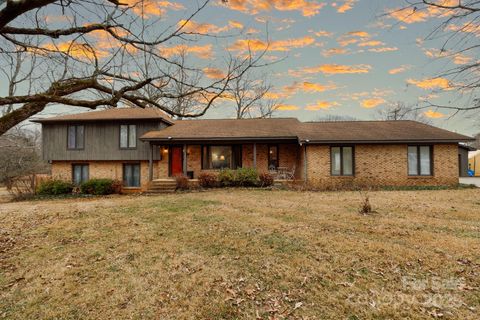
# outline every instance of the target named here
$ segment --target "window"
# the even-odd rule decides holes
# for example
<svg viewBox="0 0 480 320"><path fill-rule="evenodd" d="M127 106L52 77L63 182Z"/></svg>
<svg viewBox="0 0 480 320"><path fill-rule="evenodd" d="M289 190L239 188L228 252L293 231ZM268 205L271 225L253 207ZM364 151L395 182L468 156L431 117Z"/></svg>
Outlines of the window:
<svg viewBox="0 0 480 320"><path fill-rule="evenodd" d="M268 150L268 169L271 170L275 170L278 168L279 164L279 150L277 145L269 145Z"/></svg>
<svg viewBox="0 0 480 320"><path fill-rule="evenodd" d="M70 149L83 149L84 147L84 126L82 125L69 125L68 128L67 148Z"/></svg>
<svg viewBox="0 0 480 320"><path fill-rule="evenodd" d="M73 164L72 167L72 180L74 184L79 185L84 182L88 181L89 177L89 165L87 164Z"/></svg>
<svg viewBox="0 0 480 320"><path fill-rule="evenodd" d="M335 176L353 176L354 172L354 162L353 147L331 147L331 174Z"/></svg>
<svg viewBox="0 0 480 320"><path fill-rule="evenodd" d="M227 146L210 146L202 146L202 169L212 169L216 170L223 169L234 169L242 166L241 157L242 159L241 145Z"/></svg>
<svg viewBox="0 0 480 320"><path fill-rule="evenodd" d="M428 176L432 175L432 146L408 146L408 175L413 176Z"/></svg>
<svg viewBox="0 0 480 320"><path fill-rule="evenodd" d="M140 187L140 164L124 164L123 167L123 185L126 187Z"/></svg>
<svg viewBox="0 0 480 320"><path fill-rule="evenodd" d="M120 128L120 148L125 149L132 148L136 148L136 125L121 125Z"/></svg>

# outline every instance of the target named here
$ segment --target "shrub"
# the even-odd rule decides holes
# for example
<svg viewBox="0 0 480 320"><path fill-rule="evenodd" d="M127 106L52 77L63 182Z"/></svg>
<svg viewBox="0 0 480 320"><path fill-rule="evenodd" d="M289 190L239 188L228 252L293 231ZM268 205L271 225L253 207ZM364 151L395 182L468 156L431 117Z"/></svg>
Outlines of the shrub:
<svg viewBox="0 0 480 320"><path fill-rule="evenodd" d="M189 181L188 177L187 177L183 175L177 175L176 177L175 175L176 184L176 188L181 190L185 190L189 189Z"/></svg>
<svg viewBox="0 0 480 320"><path fill-rule="evenodd" d="M218 180L221 186L227 187L236 185L235 184L235 171L230 169L223 169L219 172L218 176Z"/></svg>
<svg viewBox="0 0 480 320"><path fill-rule="evenodd" d="M258 185L259 179L258 173L255 169L251 168L240 168L236 170L234 170L234 185L247 187L254 186Z"/></svg>
<svg viewBox="0 0 480 320"><path fill-rule="evenodd" d="M375 212L372 208L369 197L368 192L360 192L360 194L362 197L362 201L361 205L359 209L359 213L363 215L367 215Z"/></svg>
<svg viewBox="0 0 480 320"><path fill-rule="evenodd" d="M258 180L259 176L256 170L252 168L240 168L235 170L227 169L221 170L218 176L218 180L222 186L242 186L246 187L251 186L255 186L258 184Z"/></svg>
<svg viewBox="0 0 480 320"><path fill-rule="evenodd" d="M73 187L74 187L72 183L60 180L47 180L40 183L37 189L37 193L41 195L57 195L68 194L72 193Z"/></svg>
<svg viewBox="0 0 480 320"><path fill-rule="evenodd" d="M274 178L273 175L267 172L266 172L259 174L260 186L263 187L267 187L272 186L274 182Z"/></svg>
<svg viewBox="0 0 480 320"><path fill-rule="evenodd" d="M217 175L213 173L205 172L203 172L199 174L198 179L199 185L204 188L212 188L217 186Z"/></svg>
<svg viewBox="0 0 480 320"><path fill-rule="evenodd" d="M107 195L109 194L120 193L121 189L121 182L110 179L92 179L85 182L80 185L80 189L81 193L85 194L98 195Z"/></svg>

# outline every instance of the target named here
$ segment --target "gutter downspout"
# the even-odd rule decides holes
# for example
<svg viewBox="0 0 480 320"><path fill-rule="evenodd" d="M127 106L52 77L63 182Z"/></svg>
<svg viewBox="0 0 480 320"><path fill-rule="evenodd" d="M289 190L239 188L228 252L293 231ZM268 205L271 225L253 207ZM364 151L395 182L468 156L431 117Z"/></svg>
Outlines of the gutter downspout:
<svg viewBox="0 0 480 320"><path fill-rule="evenodd" d="M149 143L150 147L149 158L149 181L151 182L153 179L153 152L154 146L150 141Z"/></svg>
<svg viewBox="0 0 480 320"><path fill-rule="evenodd" d="M304 141L304 184L307 185L308 183L308 167L307 150L307 145L310 141L308 139Z"/></svg>

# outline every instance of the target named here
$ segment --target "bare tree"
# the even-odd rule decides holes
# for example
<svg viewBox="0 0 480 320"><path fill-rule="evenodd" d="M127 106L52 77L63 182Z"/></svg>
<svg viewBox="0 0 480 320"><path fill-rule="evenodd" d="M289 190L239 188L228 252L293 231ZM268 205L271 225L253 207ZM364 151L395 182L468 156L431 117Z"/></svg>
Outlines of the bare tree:
<svg viewBox="0 0 480 320"><path fill-rule="evenodd" d="M221 78L211 79L204 75L204 69L208 66L195 59L189 63L177 59L179 46L188 47L204 38L218 37L213 34L199 32L191 27L194 19L208 4L211 0L204 0L196 6L189 6L190 13L183 19L169 26L162 20L161 7L152 15L147 6L152 3L143 0L133 1L106 0L100 1L58 0L0 0L0 64L14 68L7 76L12 88L5 97L0 97L0 109L4 113L0 120L0 135L21 122L41 112L49 105L65 105L94 109L100 106L113 107L124 104L140 107L156 107L173 116L184 117L197 117L203 115L226 91L231 82L243 77L248 70L258 64L264 53L245 55L234 63L225 62L220 68L225 71ZM195 110L191 110L189 101L194 96L196 100ZM159 1L158 6L172 4ZM155 98L151 97L150 93L155 92ZM222 59L216 59L216 63L221 63Z"/></svg>
<svg viewBox="0 0 480 320"><path fill-rule="evenodd" d="M194 72L188 69L187 58L188 60L188 53L186 48L181 48L175 61L175 64L169 71L178 81L173 82L171 87L172 93L178 95L178 98L173 101L170 105L171 110L181 119L183 115L194 113L199 110L199 108L202 104L202 99L205 100L201 94L187 94L191 89L191 85L199 86L202 80L203 74L199 71ZM170 99L164 97L164 93L159 91L152 86L144 88L144 94L151 100L161 105L168 105ZM145 68L141 68L141 72L145 72L141 77L148 77L148 64Z"/></svg>
<svg viewBox="0 0 480 320"><path fill-rule="evenodd" d="M456 112L480 109L480 99L477 94L480 88L480 62L478 59L480 46L479 37L480 28L478 22L480 18L480 1L476 0L439 1L437 0L405 0L409 5L399 10L406 14L406 18L416 15L419 16L434 16L443 20L431 33L426 36L426 40L443 39L443 45L439 48L438 57L441 59L451 59L460 58L463 60L461 64L448 68L435 77L447 77L450 81L450 89L454 89L461 93L465 97L467 102L460 105L440 105L429 102L427 106L455 110Z"/></svg>
<svg viewBox="0 0 480 320"><path fill-rule="evenodd" d="M270 118L278 108L280 101L274 97L269 95L272 89L272 85L268 81L266 76L257 77L252 72L248 72L242 77L238 77L232 81L230 83L226 91L225 97L233 102L235 110L235 115L237 119L248 118Z"/></svg>
<svg viewBox="0 0 480 320"><path fill-rule="evenodd" d="M48 171L48 165L41 159L40 152L40 132L37 130L29 130L23 127L17 126L6 134L0 137L0 163L2 164L0 167L0 184L3 184L10 188L14 180L18 178L37 173L42 173Z"/></svg>
<svg viewBox="0 0 480 320"><path fill-rule="evenodd" d="M360 121L356 118L351 116L343 115L342 115L329 114L324 116L318 117L316 121L321 122L331 122L350 121Z"/></svg>
<svg viewBox="0 0 480 320"><path fill-rule="evenodd" d="M384 108L377 110L377 118L384 120L412 120L420 122L427 124L432 124L431 120L425 116L421 110L416 106L407 105L402 102L397 102L389 105Z"/></svg>

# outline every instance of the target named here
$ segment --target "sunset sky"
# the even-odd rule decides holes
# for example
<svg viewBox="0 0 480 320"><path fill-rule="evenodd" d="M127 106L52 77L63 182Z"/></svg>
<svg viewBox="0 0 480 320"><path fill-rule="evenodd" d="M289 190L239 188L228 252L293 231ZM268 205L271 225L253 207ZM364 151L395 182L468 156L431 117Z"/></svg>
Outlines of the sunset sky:
<svg viewBox="0 0 480 320"><path fill-rule="evenodd" d="M264 58L266 62L278 61L262 70L275 87L269 95L283 100L277 116L286 117L296 117L304 121L321 119L328 115L346 116L361 120L378 119L378 111L390 104L399 101L407 104L425 106L425 101L444 105L463 106L468 105L470 97L463 96L451 87L452 83L441 74L450 68L474 61L474 57L466 55L449 55L439 51L446 37L429 40L428 35L446 18L437 10L423 11L397 10L407 5L405 0L342 0L332 1L310 0L231 0L225 5L219 0L214 0L186 26L187 30L216 35L191 42L172 41L158 50L167 58L186 48L189 56L200 65L206 77L213 79L222 75L226 52L236 57L245 53L249 47L256 54L268 48ZM176 25L191 14L202 2L182 0L148 0L143 8L136 6L133 10L136 14L152 20L161 28ZM452 111L433 108L426 108L421 111L437 126L467 134L473 134L480 131L476 123L478 117L462 114L452 117ZM234 116L233 108L226 103L222 102L207 112L207 117L223 118ZM51 15L49 24L60 23L66 17ZM135 0L124 1L133 4Z"/></svg>
<svg viewBox="0 0 480 320"><path fill-rule="evenodd" d="M280 62L270 67L269 73L275 86L275 91L285 99L279 116L294 116L304 120L315 120L328 114L344 115L362 119L375 119L376 110L391 102L402 101L408 104L415 104L426 100L446 104L464 103L459 94L453 90L449 90L449 81L439 76L449 67L470 61L474 57L458 56L439 59L439 51L444 39L425 41L429 33L442 21L437 12L419 12L413 14L409 11L390 13L406 4L401 0L316 1L299 0L288 1L248 0L233 0L228 6L212 5L194 20L208 30L225 30L228 35L238 31L243 35L235 39L228 49L238 51L245 50L248 42L252 48L264 49L267 29L270 42L267 59L286 58ZM424 114L432 119L435 125L467 133L477 132L474 119L459 115L449 119L450 111L426 108ZM232 116L226 108L217 107L207 115L214 117ZM175 18L183 9L176 10L171 7L166 11L169 18ZM187 2L179 2L180 7L188 8ZM216 68L214 60L210 67ZM200 50L199 56L206 54Z"/></svg>

